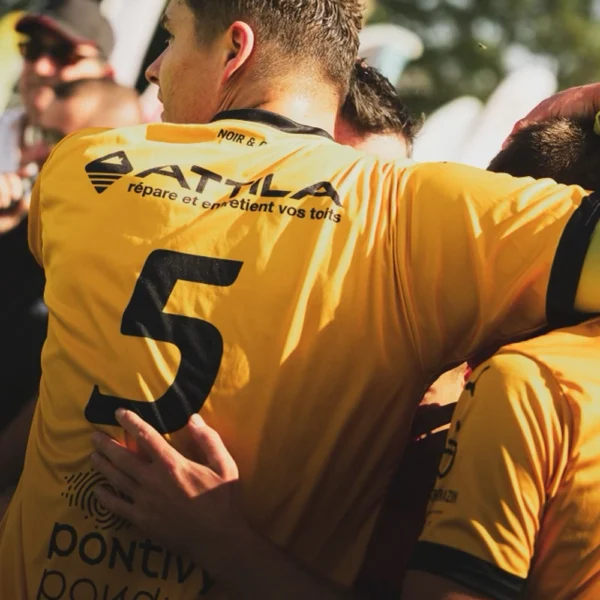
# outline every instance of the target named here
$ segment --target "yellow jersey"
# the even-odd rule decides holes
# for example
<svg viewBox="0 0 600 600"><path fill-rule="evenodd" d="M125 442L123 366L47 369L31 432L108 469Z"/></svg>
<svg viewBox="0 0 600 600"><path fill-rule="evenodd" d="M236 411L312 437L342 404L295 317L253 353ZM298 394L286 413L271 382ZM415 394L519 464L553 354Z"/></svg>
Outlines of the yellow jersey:
<svg viewBox="0 0 600 600"><path fill-rule="evenodd" d="M411 568L425 571L454 581L485 597L504 599L528 598L532 600L595 600L600 597L600 497L597 491L600 481L600 318L574 327L554 332L533 340L505 347L475 371L458 403L430 502L426 525L412 559Z"/></svg>
<svg viewBox="0 0 600 600"><path fill-rule="evenodd" d="M259 109L222 113L208 125L152 124L120 130L93 130L76 134L59 145L46 163L32 197L29 245L46 272L49 331L42 358L43 375L22 478L0 532L0 598L172 598L219 597L221 587L199 566L169 552L104 510L96 501L92 489L104 481L90 465L91 434L98 429L122 439L113 415L118 406L135 410L180 448L185 446L180 430L195 410L221 434L241 470L244 513L256 529L308 567L343 585L353 584L390 477L402 453L414 411L427 385L449 364L458 363L483 346L536 331L546 322L546 305L559 312L578 287L552 283L581 270L585 255L572 247L593 234L595 201L581 188L511 178L453 164L386 163L335 143L327 134Z"/></svg>

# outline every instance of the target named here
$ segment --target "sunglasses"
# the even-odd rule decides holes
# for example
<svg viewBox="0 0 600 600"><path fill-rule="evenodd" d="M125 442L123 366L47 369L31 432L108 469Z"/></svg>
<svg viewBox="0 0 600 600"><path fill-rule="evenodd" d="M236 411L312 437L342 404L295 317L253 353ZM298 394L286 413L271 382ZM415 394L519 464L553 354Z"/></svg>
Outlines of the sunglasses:
<svg viewBox="0 0 600 600"><path fill-rule="evenodd" d="M84 57L78 54L75 49L74 45L67 42L49 45L37 40L32 39L27 41L19 43L19 49L22 57L29 62L34 62L38 60L43 56L47 56L61 66L67 66L77 62Z"/></svg>

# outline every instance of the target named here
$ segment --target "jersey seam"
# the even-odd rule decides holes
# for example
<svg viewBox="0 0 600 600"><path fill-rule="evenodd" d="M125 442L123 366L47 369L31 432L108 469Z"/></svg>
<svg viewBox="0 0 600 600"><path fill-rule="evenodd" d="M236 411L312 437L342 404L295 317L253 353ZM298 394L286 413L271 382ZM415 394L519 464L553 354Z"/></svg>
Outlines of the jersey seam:
<svg viewBox="0 0 600 600"><path fill-rule="evenodd" d="M415 351L422 378L428 378L428 373L426 369L422 358L418 335L416 330L417 326L412 324L418 322L418 317L413 309L413 305L407 299L411 297L410 290L405 289L411 287L410 281L402 275L401 265L399 263L399 256L398 247L399 243L400 214L393 220L393 227L390 228L390 237L394 268L395 272L395 281L398 291L399 302L403 309L401 313L405 315L404 322L411 339L411 346ZM399 197L403 196L405 186L402 180L406 170L405 168L399 176L398 185L394 185L392 189L397 189ZM397 198L390 194L390 202L397 201L396 212L400 213L400 205ZM390 206L390 216L393 214L392 207ZM433 383L433 379L427 383ZM405 318L410 315L411 318ZM395 175L398 176L396 171Z"/></svg>

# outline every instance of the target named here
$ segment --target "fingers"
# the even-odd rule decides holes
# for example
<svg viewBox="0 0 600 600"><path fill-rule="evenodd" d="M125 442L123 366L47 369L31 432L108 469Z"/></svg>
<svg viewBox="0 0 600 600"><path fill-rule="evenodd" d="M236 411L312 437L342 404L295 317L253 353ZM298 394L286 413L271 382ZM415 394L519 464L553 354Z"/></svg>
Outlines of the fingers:
<svg viewBox="0 0 600 600"><path fill-rule="evenodd" d="M109 482L114 488L133 499L139 486L133 479L124 473L117 467L98 452L91 455L91 460L96 470L103 474Z"/></svg>
<svg viewBox="0 0 600 600"><path fill-rule="evenodd" d="M116 419L127 434L131 436L142 452L146 454L151 460L155 459L164 462L171 458L174 451L168 443L152 426L147 423L136 414L130 411L120 409L116 411Z"/></svg>
<svg viewBox="0 0 600 600"><path fill-rule="evenodd" d="M0 209L7 210L14 204L19 202L22 198L24 194L24 188L20 177L13 173L4 173L0 175Z"/></svg>
<svg viewBox="0 0 600 600"><path fill-rule="evenodd" d="M594 116L600 109L600 83L595 83L564 90L539 103L528 115L516 123L510 137L504 142L503 149L509 143L512 136L525 127L533 123L556 117Z"/></svg>
<svg viewBox="0 0 600 600"><path fill-rule="evenodd" d="M192 438L206 458L208 466L221 477L227 481L236 480L239 476L237 465L227 449L218 433L213 429L207 426L199 414L193 414L189 421L189 427Z"/></svg>
<svg viewBox="0 0 600 600"><path fill-rule="evenodd" d="M501 147L501 150L505 150L510 144L513 140L513 136L519 131L523 128L527 126L528 122L523 119L516 123L508 137L504 141Z"/></svg>
<svg viewBox="0 0 600 600"><path fill-rule="evenodd" d="M102 505L109 511L118 515L131 522L135 522L135 510L134 505L116 494L106 486L99 485L94 488L94 493Z"/></svg>
<svg viewBox="0 0 600 600"><path fill-rule="evenodd" d="M137 482L147 463L142 460L129 450L105 434L97 432L92 437L92 442L98 453L100 454L113 465L117 466L120 471L136 482Z"/></svg>

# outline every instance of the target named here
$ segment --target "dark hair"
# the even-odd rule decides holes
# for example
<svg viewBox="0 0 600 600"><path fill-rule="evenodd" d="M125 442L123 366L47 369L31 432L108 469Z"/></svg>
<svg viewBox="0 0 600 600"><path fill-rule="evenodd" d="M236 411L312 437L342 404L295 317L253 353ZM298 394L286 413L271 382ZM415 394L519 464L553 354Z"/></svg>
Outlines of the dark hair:
<svg viewBox="0 0 600 600"><path fill-rule="evenodd" d="M360 135L396 133L405 137L409 151L422 125L422 121L411 117L407 107L400 98L395 88L389 80L376 69L360 59L355 65L351 78L349 92L341 110L342 116Z"/></svg>
<svg viewBox="0 0 600 600"><path fill-rule="evenodd" d="M362 26L363 7L362 0L184 0L195 15L200 41L211 40L237 20L246 22L253 27L257 39L264 45L264 64L285 64L289 68L295 68L294 59L310 60L319 67L326 78L340 88L341 93L346 93L351 70L359 49L359 33ZM276 54L265 48L269 46L276 46ZM281 61L275 62L276 57L281 57Z"/></svg>
<svg viewBox="0 0 600 600"><path fill-rule="evenodd" d="M551 178L560 183L579 185L589 190L600 189L600 136L594 132L594 117L582 117L578 118L555 118L529 125L513 135L508 146L493 159L488 168L489 171L509 173L514 176L530 176L536 178Z"/></svg>

